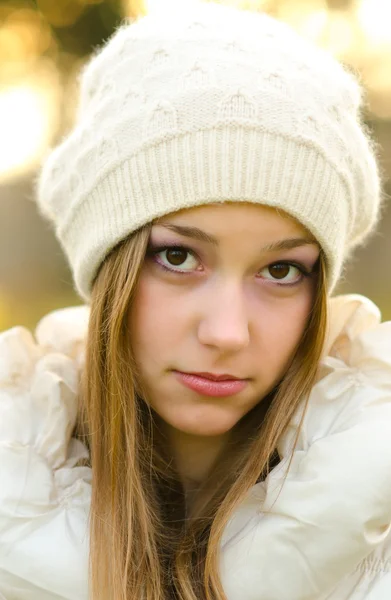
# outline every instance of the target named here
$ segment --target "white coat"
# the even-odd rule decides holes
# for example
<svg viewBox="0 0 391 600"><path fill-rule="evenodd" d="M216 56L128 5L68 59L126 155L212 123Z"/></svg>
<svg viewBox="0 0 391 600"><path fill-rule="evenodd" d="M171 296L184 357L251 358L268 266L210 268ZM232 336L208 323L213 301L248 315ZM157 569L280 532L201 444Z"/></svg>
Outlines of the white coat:
<svg viewBox="0 0 391 600"><path fill-rule="evenodd" d="M381 323L378 309L370 300L358 295L346 295L330 299L331 324L319 377L312 390L308 409L285 485L281 488L301 412L300 406L278 448L281 461L271 472L266 480L253 486L228 523L222 539L221 578L228 600L391 600L391 322ZM7 600L88 600L88 517L91 495L91 469L77 464L88 452L81 442L71 437L77 414L78 375L83 366L83 354L89 314L87 306L55 310L40 321L33 336L25 327L14 327L0 334L0 598Z"/></svg>

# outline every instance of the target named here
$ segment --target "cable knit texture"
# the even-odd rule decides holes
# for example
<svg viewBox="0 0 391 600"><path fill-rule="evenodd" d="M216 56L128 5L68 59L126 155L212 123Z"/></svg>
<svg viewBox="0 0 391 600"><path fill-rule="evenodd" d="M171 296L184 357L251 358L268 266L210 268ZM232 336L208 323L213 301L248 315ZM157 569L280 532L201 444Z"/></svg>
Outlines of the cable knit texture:
<svg viewBox="0 0 391 600"><path fill-rule="evenodd" d="M94 277L108 252L137 228L158 217L188 207L214 202L247 201L281 208L304 224L315 236L325 251L329 273L329 291L333 289L351 249L364 241L378 219L380 196L378 169L372 143L360 121L361 91L354 77L325 52L308 43L286 25L266 15L215 4L195 2L176 11L149 15L119 28L110 41L92 59L82 72L79 110L75 129L48 155L37 183L37 197L40 213L51 220L71 266L77 291L88 302Z"/></svg>
<svg viewBox="0 0 391 600"><path fill-rule="evenodd" d="M220 577L228 600L389 600L391 594L391 322L380 323L379 309L363 296L349 295L330 299L331 325L318 380L311 391L308 409L293 456L292 449L303 409L302 403L277 447L282 461L270 473L266 480L253 486L231 517L223 533L220 557ZM82 461L88 457L87 447L72 436L78 409L78 383L83 363L89 313L87 305L53 311L40 321L34 335L21 326L0 333L0 596L10 600L88 600L89 513L90 509L92 472Z"/></svg>

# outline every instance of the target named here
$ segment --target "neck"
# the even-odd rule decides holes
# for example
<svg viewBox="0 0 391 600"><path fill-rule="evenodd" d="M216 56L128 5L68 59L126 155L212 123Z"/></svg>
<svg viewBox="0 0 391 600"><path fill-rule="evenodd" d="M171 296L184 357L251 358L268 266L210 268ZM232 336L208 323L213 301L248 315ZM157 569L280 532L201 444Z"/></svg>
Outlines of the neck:
<svg viewBox="0 0 391 600"><path fill-rule="evenodd" d="M164 423L164 433L168 441L175 463L186 493L191 494L206 478L219 454L224 446L229 436L229 431L225 434L217 436L200 436L191 434L175 429Z"/></svg>

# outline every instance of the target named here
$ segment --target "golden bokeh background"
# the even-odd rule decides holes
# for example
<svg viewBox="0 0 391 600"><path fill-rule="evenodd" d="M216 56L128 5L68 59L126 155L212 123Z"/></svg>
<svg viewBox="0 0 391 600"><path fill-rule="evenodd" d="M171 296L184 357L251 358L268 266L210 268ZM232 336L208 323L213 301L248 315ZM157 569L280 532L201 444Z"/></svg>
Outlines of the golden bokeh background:
<svg viewBox="0 0 391 600"><path fill-rule="evenodd" d="M167 11L174 20L177 7L194 0L0 0L0 331L17 324L32 328L46 312L64 306L82 303L74 290L68 265L52 230L38 215L34 202L34 186L38 168L45 153L65 135L72 125L77 105L78 72L91 53L105 41L125 17L129 18L155 11ZM352 69L367 90L366 122L378 144L387 202L379 231L365 248L357 252L336 292L341 293L357 292L368 296L379 305L385 319L391 319L391 211L389 207L391 166L391 0L220 0L224 4L266 12L290 24L304 36L326 49Z"/></svg>

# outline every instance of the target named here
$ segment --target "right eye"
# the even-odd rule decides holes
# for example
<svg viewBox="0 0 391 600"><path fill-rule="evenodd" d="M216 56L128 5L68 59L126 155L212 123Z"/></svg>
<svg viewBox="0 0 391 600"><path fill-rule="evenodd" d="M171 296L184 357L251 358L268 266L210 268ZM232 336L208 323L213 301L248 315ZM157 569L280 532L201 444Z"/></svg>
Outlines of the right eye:
<svg viewBox="0 0 391 600"><path fill-rule="evenodd" d="M188 274L195 270L198 262L193 251L186 247L182 246L163 246L165 247L152 248L149 252L155 262L156 262L163 268L169 271L177 273ZM177 267L183 267L181 268L175 268Z"/></svg>

